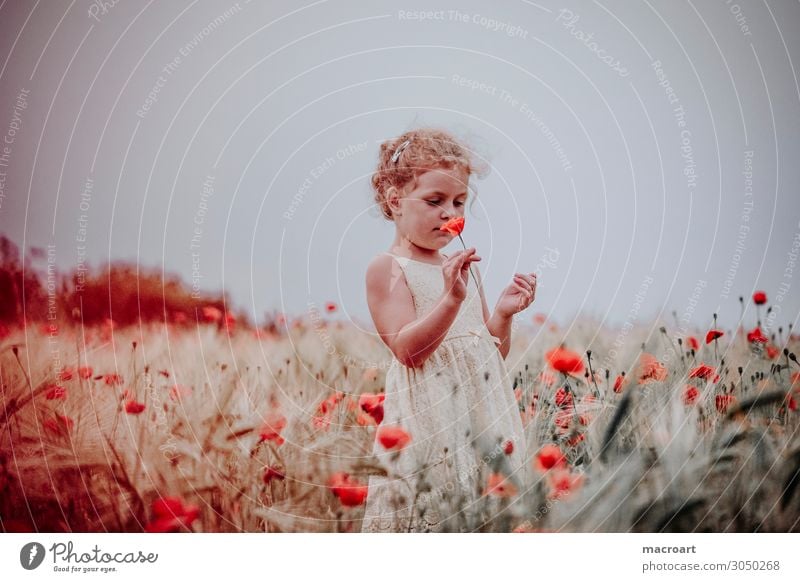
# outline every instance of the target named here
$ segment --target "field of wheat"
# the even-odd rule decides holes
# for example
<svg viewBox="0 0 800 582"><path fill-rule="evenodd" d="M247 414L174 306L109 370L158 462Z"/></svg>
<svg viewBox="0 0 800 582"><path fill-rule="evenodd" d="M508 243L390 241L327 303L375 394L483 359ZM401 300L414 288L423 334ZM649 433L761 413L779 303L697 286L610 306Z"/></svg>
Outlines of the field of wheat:
<svg viewBox="0 0 800 582"><path fill-rule="evenodd" d="M383 378L391 355L378 338L327 316L289 321L269 331L239 328L219 314L199 313L197 321L119 328L113 325L5 327L0 345L0 377L3 407L0 416L0 524L4 531L77 532L358 532L370 475L387 471L371 454L376 435L389 447L399 447L397 435L381 434ZM529 489L517 491L489 466L481 477L482 503L465 508L447 494L439 496L449 531L538 532L739 532L800 530L800 410L800 368L795 357L800 337L788 326L766 336L754 315L753 322L686 331L675 321L610 328L585 319L563 328L541 318L515 329L507 362L526 433L528 454L538 479Z"/></svg>

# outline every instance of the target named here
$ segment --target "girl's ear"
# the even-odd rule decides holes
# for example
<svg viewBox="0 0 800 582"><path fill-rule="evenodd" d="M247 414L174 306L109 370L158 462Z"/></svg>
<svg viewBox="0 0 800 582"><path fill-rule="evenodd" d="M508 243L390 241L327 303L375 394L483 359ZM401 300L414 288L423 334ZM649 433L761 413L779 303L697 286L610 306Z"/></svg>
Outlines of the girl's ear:
<svg viewBox="0 0 800 582"><path fill-rule="evenodd" d="M387 189L387 204L393 215L397 215L400 208L400 197L399 192L396 187L392 186Z"/></svg>

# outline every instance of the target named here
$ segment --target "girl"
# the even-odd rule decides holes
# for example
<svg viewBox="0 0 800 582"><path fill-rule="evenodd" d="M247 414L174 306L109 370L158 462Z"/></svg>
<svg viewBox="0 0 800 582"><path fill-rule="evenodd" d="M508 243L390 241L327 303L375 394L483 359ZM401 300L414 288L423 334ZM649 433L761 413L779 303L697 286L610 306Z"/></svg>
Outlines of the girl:
<svg viewBox="0 0 800 582"><path fill-rule="evenodd" d="M481 260L474 247L447 255L439 252L454 236L438 228L448 220L463 216L469 177L478 170L467 150L445 131L419 128L381 145L378 168L372 178L375 198L385 217L396 225L396 237L389 251L376 257L366 269L367 303L378 334L394 355L385 380L384 419L380 425L373 451L387 470L389 475L370 475L362 531L463 531L475 528L477 502L483 494L522 494L529 481L529 468L521 419L504 360L508 353L513 315L529 306L535 298L536 274L516 274L513 281L502 293L491 315L487 308L476 262ZM411 440L401 448L380 435L408 434Z"/></svg>

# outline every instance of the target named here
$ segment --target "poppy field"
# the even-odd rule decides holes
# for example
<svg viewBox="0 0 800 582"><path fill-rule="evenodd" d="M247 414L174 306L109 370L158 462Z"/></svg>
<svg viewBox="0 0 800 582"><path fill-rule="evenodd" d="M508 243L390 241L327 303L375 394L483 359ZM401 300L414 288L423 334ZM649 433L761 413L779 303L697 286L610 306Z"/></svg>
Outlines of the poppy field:
<svg viewBox="0 0 800 582"><path fill-rule="evenodd" d="M215 306L197 310L194 317L120 327L111 320L91 325L4 325L0 330L0 374L3 408L0 417L0 524L4 531L84 532L359 532L369 475L388 472L371 453L374 441L399 455L410 442L423 437L383 423L383 381L390 354L378 338L339 320L336 303L328 303L317 319L281 317L268 328L253 329ZM742 320L732 327L716 321L709 329L682 330L666 321L616 330L586 319L561 328L539 314L518 326L506 361L525 431L534 481L520 491L502 472L501 454L510 454L516 443L501 443L499 458L492 457L478 480L481 503L465 507L446 494L440 496L449 531L540 532L735 532L800 530L800 367L796 358L800 337L778 324L768 330L761 319L770 312L766 292L742 300Z"/></svg>

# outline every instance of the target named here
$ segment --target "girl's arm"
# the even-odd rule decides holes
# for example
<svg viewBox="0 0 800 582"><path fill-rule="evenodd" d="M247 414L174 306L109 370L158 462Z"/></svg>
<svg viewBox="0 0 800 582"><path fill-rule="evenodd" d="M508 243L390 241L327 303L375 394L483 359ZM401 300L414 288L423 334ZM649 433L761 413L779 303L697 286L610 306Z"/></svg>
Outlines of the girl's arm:
<svg viewBox="0 0 800 582"><path fill-rule="evenodd" d="M505 359L509 353L511 340L511 330L513 317L506 317L499 314L495 311L490 317L488 308L483 289L482 280L479 269L475 268L476 276L479 283L479 291L481 297L484 321L490 334L500 339L501 343L497 346L502 358Z"/></svg>
<svg viewBox="0 0 800 582"><path fill-rule="evenodd" d="M461 302L445 290L434 308L424 316L417 319L412 296L401 269L389 255L380 255L372 261L367 270L366 278L368 306L377 331L384 342L402 364L408 367L420 367L423 363L439 346L450 328L458 313Z"/></svg>

